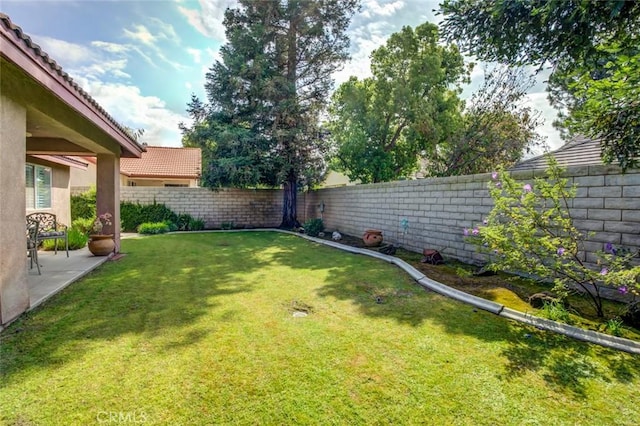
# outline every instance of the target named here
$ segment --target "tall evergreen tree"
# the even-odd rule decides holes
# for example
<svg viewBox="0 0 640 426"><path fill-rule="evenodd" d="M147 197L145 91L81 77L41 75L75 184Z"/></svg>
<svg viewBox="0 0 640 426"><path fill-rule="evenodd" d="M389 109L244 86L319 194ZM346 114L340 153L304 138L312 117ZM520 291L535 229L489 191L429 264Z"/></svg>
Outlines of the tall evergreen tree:
<svg viewBox="0 0 640 426"><path fill-rule="evenodd" d="M349 39L345 34L351 17L358 7L358 0L261 0L240 0L239 8L226 10L224 23L228 41L221 49L222 62L217 60L206 77L207 105L194 96L186 109L194 123L189 127L182 125L184 146L201 146L204 158L203 183L209 187L234 186L246 187L262 185L284 187L284 197L281 227L290 228L298 225L296 207L297 192L300 185L311 184L324 167L325 144L319 130L319 116L323 110L333 83L331 76L348 58Z"/></svg>

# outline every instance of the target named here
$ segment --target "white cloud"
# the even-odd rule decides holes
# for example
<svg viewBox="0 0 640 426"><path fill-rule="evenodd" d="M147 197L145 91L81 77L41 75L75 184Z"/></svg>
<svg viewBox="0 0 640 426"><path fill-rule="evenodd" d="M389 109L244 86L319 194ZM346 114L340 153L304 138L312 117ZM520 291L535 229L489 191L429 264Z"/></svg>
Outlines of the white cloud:
<svg viewBox="0 0 640 426"><path fill-rule="evenodd" d="M201 62L201 55L202 51L198 49L191 48L187 48L186 50L188 54L190 54L193 58L195 63L200 64Z"/></svg>
<svg viewBox="0 0 640 426"><path fill-rule="evenodd" d="M187 117L176 113L168 109L165 102L156 96L146 96L142 95L139 88L135 86L117 83L106 83L98 80L92 81L83 78L79 83L105 110L121 124L137 129L142 127L145 131L142 141L152 145L181 146L181 135L177 125L181 122L188 122Z"/></svg>
<svg viewBox="0 0 640 426"><path fill-rule="evenodd" d="M130 51L130 46L122 44L108 42L100 41L91 41L91 45L98 48L110 53L114 53L123 54Z"/></svg>
<svg viewBox="0 0 640 426"><path fill-rule="evenodd" d="M538 133L546 139L546 143L551 151L563 146L564 142L560 137L560 133L553 127L553 123L557 118L557 111L550 107L547 97L549 95L545 92L533 92L535 93L530 93L525 96L525 104L540 112L544 123L538 127Z"/></svg>
<svg viewBox="0 0 640 426"><path fill-rule="evenodd" d="M40 37L34 38L34 42L40 45L45 52L54 60L64 67L74 66L91 60L95 58L95 52L87 47L77 44L44 36Z"/></svg>
<svg viewBox="0 0 640 426"><path fill-rule="evenodd" d="M175 31L174 27L170 24L166 23L161 20L157 18L149 18L149 22L153 23L155 28L154 29L157 33L158 38L166 39L167 40L172 41L177 44L179 44L181 40L177 33Z"/></svg>
<svg viewBox="0 0 640 426"><path fill-rule="evenodd" d="M129 49L127 46L97 41L90 44L98 49L93 49L82 45L48 37L38 37L37 41L48 55L63 67L64 71L73 76L85 76L88 78L96 78L99 76L111 76L122 79L127 79L131 76L124 71L128 62L125 54Z"/></svg>
<svg viewBox="0 0 640 426"><path fill-rule="evenodd" d="M236 0L199 0L199 9L194 9L183 6L178 6L178 10L186 17L189 24L202 34L215 40L221 41L225 40L225 28L223 24L225 10L229 7L234 7L238 4Z"/></svg>
<svg viewBox="0 0 640 426"><path fill-rule="evenodd" d="M124 36L132 40L137 41L149 46L154 46L157 39L144 25L137 24L133 26L135 30L124 29Z"/></svg>
<svg viewBox="0 0 640 426"><path fill-rule="evenodd" d="M382 16L390 16L402 9L405 5L404 1L399 0L391 2L385 1L367 0L362 3L362 15L367 18L375 17L375 15Z"/></svg>

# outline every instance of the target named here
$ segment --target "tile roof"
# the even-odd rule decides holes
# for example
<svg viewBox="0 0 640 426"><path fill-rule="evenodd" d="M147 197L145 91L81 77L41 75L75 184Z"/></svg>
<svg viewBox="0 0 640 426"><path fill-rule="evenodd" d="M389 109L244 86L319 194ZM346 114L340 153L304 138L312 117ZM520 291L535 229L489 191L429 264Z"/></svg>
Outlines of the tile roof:
<svg viewBox="0 0 640 426"><path fill-rule="evenodd" d="M162 147L146 146L146 152L143 152L141 158L121 158L120 165L121 174L131 177L143 177L196 179L200 177L201 171L201 148L184 148Z"/></svg>
<svg viewBox="0 0 640 426"><path fill-rule="evenodd" d="M558 149L550 152L555 158L561 167L567 167L585 165L602 165L601 154L600 140L596 140L579 137L562 146ZM522 161L510 169L513 171L520 170L543 169L547 167L547 162L544 154L527 160Z"/></svg>
<svg viewBox="0 0 640 426"><path fill-rule="evenodd" d="M12 32L32 54L64 82L73 91L82 99L127 137L129 143L140 149L142 148L129 133L126 128L119 123L110 115L85 91L76 82L37 44L18 26L13 23L7 14L0 12L0 30L6 33Z"/></svg>

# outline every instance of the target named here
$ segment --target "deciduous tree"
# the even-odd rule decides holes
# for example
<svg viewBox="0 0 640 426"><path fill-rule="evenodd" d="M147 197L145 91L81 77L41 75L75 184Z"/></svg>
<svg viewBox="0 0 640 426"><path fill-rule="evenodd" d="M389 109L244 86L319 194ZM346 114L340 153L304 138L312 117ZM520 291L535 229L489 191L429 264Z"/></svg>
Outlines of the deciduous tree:
<svg viewBox="0 0 640 426"><path fill-rule="evenodd" d="M539 112L535 111L526 101L526 92L535 82L522 68L512 67L496 66L486 71L484 84L472 95L466 106L462 116L462 123L458 131L426 156L426 174L434 176L448 176L481 173L493 170L500 166L508 168L517 163L524 155L542 143L542 139L537 133L536 129L540 123Z"/></svg>
<svg viewBox="0 0 640 426"><path fill-rule="evenodd" d="M373 52L371 58L372 77L359 80L356 76L340 86L332 98L330 128L332 137L337 146L336 165L339 170L343 170L353 180L358 179L365 183L387 181L407 176L417 169L420 153L432 149L445 140L459 124L461 102L458 96L460 92L459 84L466 80L469 72L456 46L439 44L437 25L426 23L415 28L406 27L391 36L386 44Z"/></svg>
<svg viewBox="0 0 640 426"><path fill-rule="evenodd" d="M551 103L569 112L563 124L572 133L581 133L601 140L604 162L618 161L624 169L640 165L640 104L638 100L638 90L640 30L640 2L620 0L589 1L573 0L443 0L440 11L444 15L443 28L448 40L457 42L463 51L470 53L485 61L495 61L516 65L531 64L541 68L549 64L553 70L549 85Z"/></svg>

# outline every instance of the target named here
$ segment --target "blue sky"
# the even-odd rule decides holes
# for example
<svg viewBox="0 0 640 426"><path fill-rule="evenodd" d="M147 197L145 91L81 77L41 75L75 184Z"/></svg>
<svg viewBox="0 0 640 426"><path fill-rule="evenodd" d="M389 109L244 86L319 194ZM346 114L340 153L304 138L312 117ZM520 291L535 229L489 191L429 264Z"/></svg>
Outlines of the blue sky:
<svg viewBox="0 0 640 426"><path fill-rule="evenodd" d="M0 0L0 9L41 47L119 122L130 127L146 129L143 141L155 146L181 146L178 122L189 122L185 110L192 92L204 99L205 73L218 57L218 50L225 41L222 21L226 7L236 5L234 0ZM385 43L389 35L408 25L414 27L426 21L437 22L433 9L437 7L438 0L362 0L362 10L353 20L349 30L352 60L334 76L337 85L351 75L369 77L369 56L372 50ZM528 102L541 111L547 122L538 131L548 138L548 143L553 149L561 145L558 135L550 125L556 113L548 106L543 84L538 84L528 94ZM468 93L482 81L482 67L476 67Z"/></svg>

